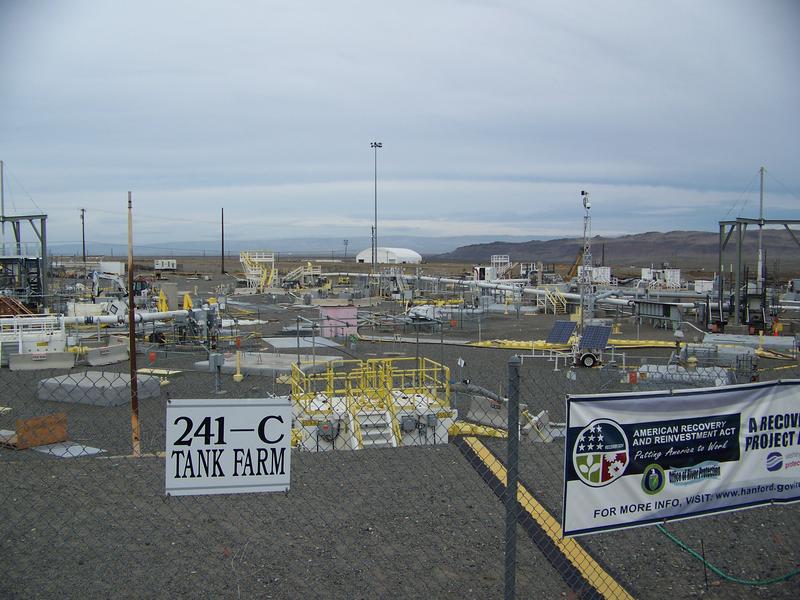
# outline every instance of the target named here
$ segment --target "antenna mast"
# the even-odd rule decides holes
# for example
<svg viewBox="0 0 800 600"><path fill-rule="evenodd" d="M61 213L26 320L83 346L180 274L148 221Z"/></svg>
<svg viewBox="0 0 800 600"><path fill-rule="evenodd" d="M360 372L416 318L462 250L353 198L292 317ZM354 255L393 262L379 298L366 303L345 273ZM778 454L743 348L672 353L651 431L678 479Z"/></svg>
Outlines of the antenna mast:
<svg viewBox="0 0 800 600"><path fill-rule="evenodd" d="M591 204L589 198L589 193L585 191L581 191L582 201L584 209L583 228L583 257L581 273L579 279L581 302L580 333L583 334L584 323L587 318L590 319L594 317L594 295L592 289L592 267L591 238L591 219L590 212Z"/></svg>

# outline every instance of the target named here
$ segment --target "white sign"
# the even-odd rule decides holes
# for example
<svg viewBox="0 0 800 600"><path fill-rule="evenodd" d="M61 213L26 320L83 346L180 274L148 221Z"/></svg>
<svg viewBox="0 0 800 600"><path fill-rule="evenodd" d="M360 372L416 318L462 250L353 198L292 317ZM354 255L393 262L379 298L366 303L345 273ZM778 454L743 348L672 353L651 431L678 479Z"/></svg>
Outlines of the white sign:
<svg viewBox="0 0 800 600"><path fill-rule="evenodd" d="M166 420L166 490L167 495L191 495L288 491L290 480L290 446L292 414L290 398L286 397L260 399L172 399L167 403Z"/></svg>
<svg viewBox="0 0 800 600"><path fill-rule="evenodd" d="M578 535L770 504L800 501L800 380L794 380L667 392L574 396L568 397L563 524L564 535Z"/></svg>
<svg viewBox="0 0 800 600"><path fill-rule="evenodd" d="M174 259L154 259L154 270L177 270L177 261Z"/></svg>

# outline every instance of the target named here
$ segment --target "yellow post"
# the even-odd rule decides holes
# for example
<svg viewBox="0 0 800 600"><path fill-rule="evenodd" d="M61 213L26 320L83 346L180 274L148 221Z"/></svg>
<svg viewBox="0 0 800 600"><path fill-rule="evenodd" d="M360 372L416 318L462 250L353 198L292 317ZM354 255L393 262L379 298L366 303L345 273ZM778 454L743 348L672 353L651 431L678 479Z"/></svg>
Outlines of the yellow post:
<svg viewBox="0 0 800 600"><path fill-rule="evenodd" d="M157 308L159 312L165 312L169 310L167 298L162 288L159 292L157 303Z"/></svg>
<svg viewBox="0 0 800 600"><path fill-rule="evenodd" d="M236 355L236 372L232 379L236 382L241 382L244 378L241 372L240 367L240 356L241 352L237 350Z"/></svg>

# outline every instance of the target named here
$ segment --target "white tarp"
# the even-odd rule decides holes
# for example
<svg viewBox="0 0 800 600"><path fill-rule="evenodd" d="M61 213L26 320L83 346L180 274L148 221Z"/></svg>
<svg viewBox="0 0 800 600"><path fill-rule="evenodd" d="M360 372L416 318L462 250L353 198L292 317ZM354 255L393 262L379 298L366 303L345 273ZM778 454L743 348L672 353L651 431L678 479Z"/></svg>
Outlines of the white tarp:
<svg viewBox="0 0 800 600"><path fill-rule="evenodd" d="M573 396L567 398L567 436L565 446L565 475L563 525L564 535L585 534L762 505L800 500L800 380L794 380L667 392Z"/></svg>

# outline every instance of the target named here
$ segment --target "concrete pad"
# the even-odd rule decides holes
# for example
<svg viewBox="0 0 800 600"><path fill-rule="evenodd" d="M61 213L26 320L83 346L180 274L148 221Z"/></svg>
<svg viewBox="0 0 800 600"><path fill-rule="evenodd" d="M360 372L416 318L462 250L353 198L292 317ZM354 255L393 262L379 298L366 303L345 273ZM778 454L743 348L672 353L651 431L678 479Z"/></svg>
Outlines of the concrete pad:
<svg viewBox="0 0 800 600"><path fill-rule="evenodd" d="M309 336L301 336L299 340L299 348L311 348L315 346L318 348L325 347L334 348L341 347L341 344L327 338L318 336L311 337ZM262 338L260 339L274 348L291 350L298 347L298 341L297 337L285 336L283 337L274 337Z"/></svg>
<svg viewBox="0 0 800 600"><path fill-rule="evenodd" d="M98 371L87 371L83 373L69 374L42 380L37 385L37 396L39 400L93 405L100 406L119 406L130 402L130 376L126 374ZM143 400L160 397L161 389L159 378L150 376L137 376L138 399Z"/></svg>
<svg viewBox="0 0 800 600"><path fill-rule="evenodd" d="M297 354L257 353L241 352L241 372L245 374L270 375L291 373L292 367L298 360ZM300 354L301 371L307 373L324 371L330 362L342 360L342 356L316 355ZM236 372L236 354L225 354L221 372L225 374L232 374ZM200 370L209 371L208 361L194 362L194 367Z"/></svg>
<svg viewBox="0 0 800 600"><path fill-rule="evenodd" d="M39 452L61 458L72 458L85 456L89 456L105 452L105 450L67 441L61 443L38 446L32 449Z"/></svg>

